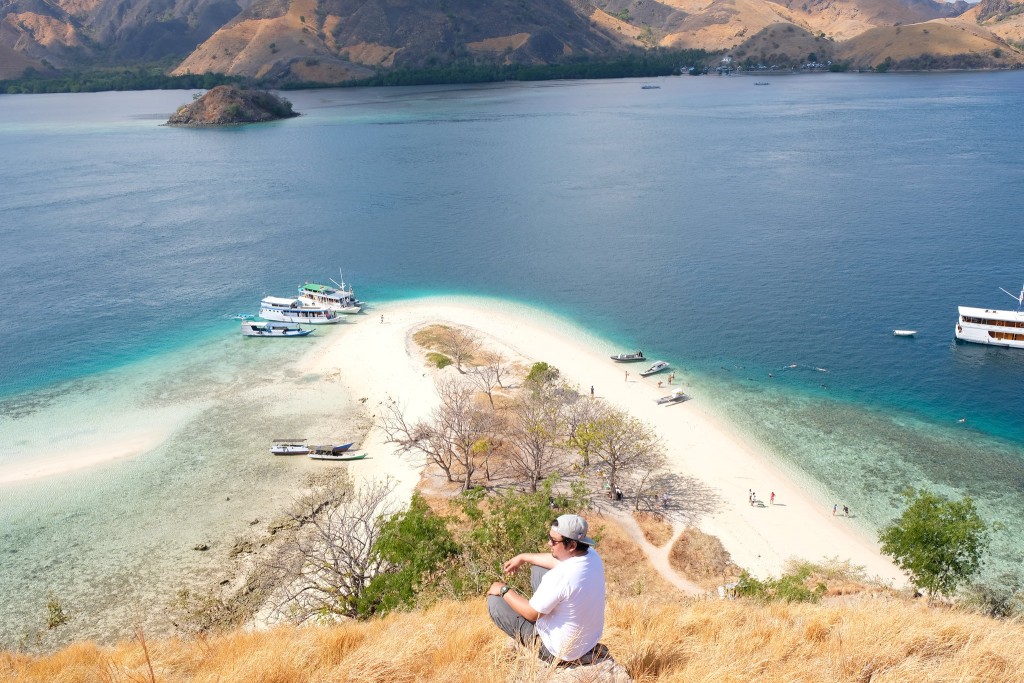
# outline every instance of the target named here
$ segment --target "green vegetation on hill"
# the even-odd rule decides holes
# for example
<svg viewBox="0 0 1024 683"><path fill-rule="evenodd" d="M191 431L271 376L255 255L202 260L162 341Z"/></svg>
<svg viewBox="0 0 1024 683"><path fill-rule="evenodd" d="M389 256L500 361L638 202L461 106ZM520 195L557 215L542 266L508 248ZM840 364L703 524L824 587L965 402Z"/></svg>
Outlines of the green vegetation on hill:
<svg viewBox="0 0 1024 683"><path fill-rule="evenodd" d="M58 76L46 75L28 68L21 78L0 81L0 93L13 94L33 94L170 89L209 89L218 85L243 83L248 79L220 74L193 74L182 76L168 76L162 67L140 66L127 69L108 69L78 70Z"/></svg>

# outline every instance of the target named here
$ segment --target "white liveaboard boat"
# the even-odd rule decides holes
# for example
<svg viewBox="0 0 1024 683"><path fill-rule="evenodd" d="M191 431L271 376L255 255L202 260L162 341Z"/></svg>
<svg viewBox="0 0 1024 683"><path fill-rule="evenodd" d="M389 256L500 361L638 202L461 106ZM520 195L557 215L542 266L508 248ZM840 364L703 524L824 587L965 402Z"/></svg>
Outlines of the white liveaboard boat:
<svg viewBox="0 0 1024 683"><path fill-rule="evenodd" d="M265 297L261 302L259 316L265 320L272 321L311 324L334 324L342 321L337 312L322 307L304 306L301 300L288 298L274 297Z"/></svg>
<svg viewBox="0 0 1024 683"><path fill-rule="evenodd" d="M306 283L299 287L299 298L307 305L317 306L345 314L358 314L361 310L361 303L355 298L352 289L346 290L343 285L336 287L315 283Z"/></svg>
<svg viewBox="0 0 1024 683"><path fill-rule="evenodd" d="M1024 304L1024 286L1018 296L1000 287L1000 289L1018 302L1018 307L1016 311L966 307L962 306L958 307L959 317L955 330L955 336L957 340L975 343L1002 346L1013 348L1024 348L1024 313L1021 309Z"/></svg>
<svg viewBox="0 0 1024 683"><path fill-rule="evenodd" d="M311 334L314 330L306 330L297 325L293 326L287 323L262 322L258 321L246 321L241 324L242 335L252 337L299 337Z"/></svg>

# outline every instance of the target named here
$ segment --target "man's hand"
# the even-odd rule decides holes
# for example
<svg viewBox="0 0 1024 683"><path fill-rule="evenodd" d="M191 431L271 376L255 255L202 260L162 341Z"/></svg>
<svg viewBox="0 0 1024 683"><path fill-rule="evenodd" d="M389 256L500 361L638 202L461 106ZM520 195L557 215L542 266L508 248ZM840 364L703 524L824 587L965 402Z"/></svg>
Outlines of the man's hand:
<svg viewBox="0 0 1024 683"><path fill-rule="evenodd" d="M503 571L508 574L515 572L520 567L527 562L526 558L521 553L508 561L503 566Z"/></svg>
<svg viewBox="0 0 1024 683"><path fill-rule="evenodd" d="M504 582L496 581L491 584L491 585L486 594L488 596L500 596L500 590L506 585Z"/></svg>

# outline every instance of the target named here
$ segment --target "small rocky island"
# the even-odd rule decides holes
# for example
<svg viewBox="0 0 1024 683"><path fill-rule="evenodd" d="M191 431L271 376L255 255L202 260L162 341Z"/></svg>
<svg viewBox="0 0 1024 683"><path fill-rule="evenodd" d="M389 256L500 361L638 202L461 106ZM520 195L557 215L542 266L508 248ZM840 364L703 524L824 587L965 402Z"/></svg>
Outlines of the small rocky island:
<svg viewBox="0 0 1024 683"><path fill-rule="evenodd" d="M267 91L245 89L233 86L223 85L214 87L190 104L181 106L167 121L167 125L174 126L200 127L234 125L238 124L270 121L299 116L293 110L290 102Z"/></svg>

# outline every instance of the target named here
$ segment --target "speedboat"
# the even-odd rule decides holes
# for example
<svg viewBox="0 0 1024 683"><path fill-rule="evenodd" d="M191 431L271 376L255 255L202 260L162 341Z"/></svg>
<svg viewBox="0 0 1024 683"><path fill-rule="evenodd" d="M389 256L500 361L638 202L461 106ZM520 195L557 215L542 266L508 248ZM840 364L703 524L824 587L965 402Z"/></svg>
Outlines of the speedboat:
<svg viewBox="0 0 1024 683"><path fill-rule="evenodd" d="M611 359L616 362L637 362L646 360L641 350L630 353L622 353L610 356Z"/></svg>
<svg viewBox="0 0 1024 683"><path fill-rule="evenodd" d="M1015 295L1000 287L1002 291L1018 302L1017 311L963 307L958 307L959 317L955 330L955 338L962 341L1016 348L1024 348L1024 295L1024 286L1019 295Z"/></svg>
<svg viewBox="0 0 1024 683"><path fill-rule="evenodd" d="M329 309L343 314L358 314L361 310L361 303L355 298L351 289L347 290L342 287L336 288L316 283L306 283L299 287L299 297L305 304Z"/></svg>
<svg viewBox="0 0 1024 683"><path fill-rule="evenodd" d="M660 405L682 402L690 398L682 388L677 388L668 395L657 399L656 403Z"/></svg>
<svg viewBox="0 0 1024 683"><path fill-rule="evenodd" d="M367 457L368 453L361 453L341 452L336 454L334 453L323 453L313 452L308 455L309 458L318 460L339 461L352 461L361 460Z"/></svg>
<svg viewBox="0 0 1024 683"><path fill-rule="evenodd" d="M306 330L297 325L293 326L287 323L262 322L258 321L244 321L241 326L242 335L252 337L299 337L311 334L314 330Z"/></svg>
<svg viewBox="0 0 1024 683"><path fill-rule="evenodd" d="M304 455L310 453L310 449L306 444L306 439L274 439L270 452L275 455Z"/></svg>
<svg viewBox="0 0 1024 683"><path fill-rule="evenodd" d="M300 299L269 297L262 299L259 313L260 317L270 321L315 324L334 324L342 321L336 311L321 307L305 306Z"/></svg>
<svg viewBox="0 0 1024 683"><path fill-rule="evenodd" d="M657 361L650 367L646 370L640 373L640 375L645 377L648 376L653 375L669 368L670 366L668 362L662 361Z"/></svg>
<svg viewBox="0 0 1024 683"><path fill-rule="evenodd" d="M917 331L913 330L893 329L893 336L910 337L916 335Z"/></svg>

